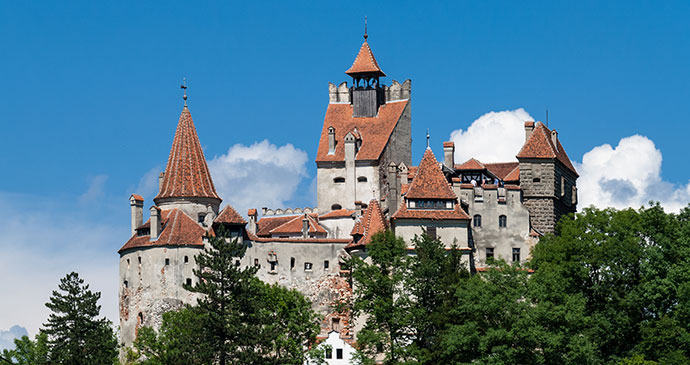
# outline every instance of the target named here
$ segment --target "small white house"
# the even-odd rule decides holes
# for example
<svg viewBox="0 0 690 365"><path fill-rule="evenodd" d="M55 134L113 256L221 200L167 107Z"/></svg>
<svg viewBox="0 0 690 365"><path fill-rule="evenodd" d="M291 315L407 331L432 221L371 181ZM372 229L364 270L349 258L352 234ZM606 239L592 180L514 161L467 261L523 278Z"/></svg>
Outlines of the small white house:
<svg viewBox="0 0 690 365"><path fill-rule="evenodd" d="M330 365L345 365L350 364L353 356L356 350L346 341L342 339L337 331L331 331L329 334L327 339L319 344L319 347L326 347L327 344L331 348L326 349L325 358L326 363Z"/></svg>

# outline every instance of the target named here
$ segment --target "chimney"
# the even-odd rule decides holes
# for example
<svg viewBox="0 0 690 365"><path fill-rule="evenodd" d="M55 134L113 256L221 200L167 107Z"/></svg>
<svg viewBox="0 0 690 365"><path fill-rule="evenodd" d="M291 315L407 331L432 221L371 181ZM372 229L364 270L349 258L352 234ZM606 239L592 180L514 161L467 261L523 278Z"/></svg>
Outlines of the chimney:
<svg viewBox="0 0 690 365"><path fill-rule="evenodd" d="M388 201L388 207L389 215L391 216L397 211L398 205L399 194L398 190L397 167L394 162L391 162L388 169L388 173L387 180L389 188L389 191L387 199Z"/></svg>
<svg viewBox="0 0 690 365"><path fill-rule="evenodd" d="M401 186L404 184L408 184L408 169L406 165L402 162L398 165L399 177L399 186L403 187Z"/></svg>
<svg viewBox="0 0 690 365"><path fill-rule="evenodd" d="M527 121L524 123L525 133L525 141L527 141L531 135L532 131L533 131L535 126L535 122L533 121Z"/></svg>
<svg viewBox="0 0 690 365"><path fill-rule="evenodd" d="M557 153L558 151L558 134L556 130L555 129L551 131L551 137L554 147Z"/></svg>
<svg viewBox="0 0 690 365"><path fill-rule="evenodd" d="M328 142L329 146L328 153L329 155L333 155L335 152L335 128L331 126L329 126L328 131Z"/></svg>
<svg viewBox="0 0 690 365"><path fill-rule="evenodd" d="M309 222L307 216L307 214L304 214L302 221L303 224L302 229L302 238L308 238L309 228Z"/></svg>
<svg viewBox="0 0 690 365"><path fill-rule="evenodd" d="M150 237L152 241L157 240L161 232L161 209L156 206L152 206L150 209Z"/></svg>
<svg viewBox="0 0 690 365"><path fill-rule="evenodd" d="M159 191L161 190L163 181L165 174L165 172L161 172L159 175Z"/></svg>
<svg viewBox="0 0 690 365"><path fill-rule="evenodd" d="M362 215L362 202L358 200L354 202L355 206L356 216L359 217Z"/></svg>
<svg viewBox="0 0 690 365"><path fill-rule="evenodd" d="M454 151L455 149L454 142L445 142L443 143L444 153L444 163L448 168L453 169L454 169Z"/></svg>
<svg viewBox="0 0 690 365"><path fill-rule="evenodd" d="M131 215L131 225L132 235L136 234L136 228L143 224L143 204L144 200L141 196L133 193L130 197Z"/></svg>
<svg viewBox="0 0 690 365"><path fill-rule="evenodd" d="M250 233L255 234L256 234L257 226L257 218L258 214L256 209L249 209L248 211L249 225L248 229Z"/></svg>

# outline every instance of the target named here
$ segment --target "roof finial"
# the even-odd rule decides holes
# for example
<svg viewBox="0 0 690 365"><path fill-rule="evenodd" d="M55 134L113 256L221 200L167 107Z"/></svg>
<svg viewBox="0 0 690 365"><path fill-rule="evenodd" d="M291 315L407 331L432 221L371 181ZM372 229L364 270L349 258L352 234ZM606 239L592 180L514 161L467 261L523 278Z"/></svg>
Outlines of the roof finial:
<svg viewBox="0 0 690 365"><path fill-rule="evenodd" d="M429 129L427 128L426 140L427 144L427 149L430 149L430 138Z"/></svg>
<svg viewBox="0 0 690 365"><path fill-rule="evenodd" d="M365 23L364 38L366 42L368 37L367 30L367 16L365 16Z"/></svg>
<svg viewBox="0 0 690 365"><path fill-rule="evenodd" d="M186 88L187 90L186 81L186 77L183 77L183 83L180 87L184 90L183 93L184 106L187 107L187 101Z"/></svg>

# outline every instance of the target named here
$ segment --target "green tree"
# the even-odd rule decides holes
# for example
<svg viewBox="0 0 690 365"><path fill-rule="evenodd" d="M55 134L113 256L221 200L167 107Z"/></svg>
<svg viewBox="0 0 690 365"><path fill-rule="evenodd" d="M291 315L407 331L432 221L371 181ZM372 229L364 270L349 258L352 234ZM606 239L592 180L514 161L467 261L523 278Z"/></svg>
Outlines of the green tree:
<svg viewBox="0 0 690 365"><path fill-rule="evenodd" d="M117 362L117 342L110 321L105 318L98 318L101 306L97 304L101 293L89 291L89 287L75 272L71 272L61 279L57 291L53 291L49 301L46 305L51 311L43 330L47 336L47 344L50 362L61 364L110 364Z"/></svg>
<svg viewBox="0 0 690 365"><path fill-rule="evenodd" d="M35 340L31 340L27 335L14 340L15 346L14 350L3 350L2 356L6 361L21 365L46 365L50 364L48 356L47 336L45 332L41 331L35 336Z"/></svg>
<svg viewBox="0 0 690 365"><path fill-rule="evenodd" d="M410 268L406 276L405 285L412 299L410 304L412 341L409 347L409 355L421 363L442 363L440 344L442 335L450 323L449 313L457 303L455 294L458 283L462 280L466 280L469 276L466 266L462 259L462 252L454 246L447 250L444 243L423 234L412 239L416 253L408 258Z"/></svg>
<svg viewBox="0 0 690 365"><path fill-rule="evenodd" d="M409 355L405 352L412 338L411 326L410 298L404 287L408 265L408 258L405 242L390 231L383 231L373 235L370 243L366 246L368 258L364 260L356 257L351 260L352 274L354 289L352 311L353 317L363 317L367 322L358 334L357 343L360 357L358 360L365 363L372 362L380 353L385 355L384 363L397 363L405 361Z"/></svg>

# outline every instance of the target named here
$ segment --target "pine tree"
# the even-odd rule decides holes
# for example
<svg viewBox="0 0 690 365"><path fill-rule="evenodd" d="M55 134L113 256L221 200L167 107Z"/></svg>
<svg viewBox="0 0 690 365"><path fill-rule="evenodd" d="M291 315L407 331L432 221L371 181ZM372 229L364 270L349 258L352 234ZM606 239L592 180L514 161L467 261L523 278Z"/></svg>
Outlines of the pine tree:
<svg viewBox="0 0 690 365"><path fill-rule="evenodd" d="M100 292L93 292L89 290L88 284L84 285L84 280L79 278L78 273L72 272L61 278L58 291L53 291L49 302L45 304L51 311L44 330L48 337L48 350L51 363L66 364L111 364L117 361L116 339L110 321L105 318L98 318L100 311L100 307L97 303L101 296Z"/></svg>

